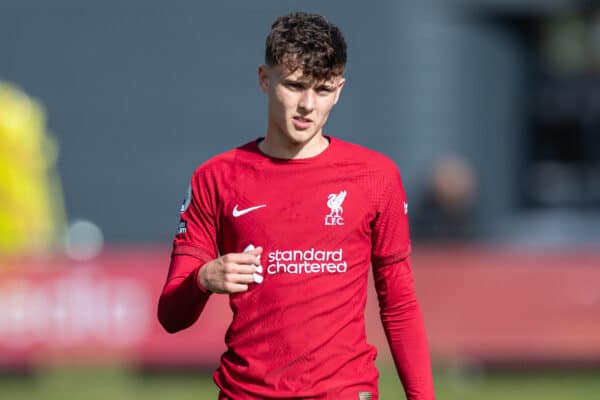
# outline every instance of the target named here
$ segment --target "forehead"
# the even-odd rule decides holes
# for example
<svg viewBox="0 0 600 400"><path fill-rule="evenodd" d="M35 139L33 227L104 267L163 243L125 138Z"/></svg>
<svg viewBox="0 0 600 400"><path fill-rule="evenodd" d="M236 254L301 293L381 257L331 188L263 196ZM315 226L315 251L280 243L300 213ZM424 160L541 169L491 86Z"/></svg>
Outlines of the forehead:
<svg viewBox="0 0 600 400"><path fill-rule="evenodd" d="M300 67L293 71L290 70L284 66L279 65L272 67L272 69L280 80L298 81L313 84L322 84L322 83L335 85L342 79L342 75L332 76L331 78L322 80L316 80L313 76L305 75L303 70Z"/></svg>

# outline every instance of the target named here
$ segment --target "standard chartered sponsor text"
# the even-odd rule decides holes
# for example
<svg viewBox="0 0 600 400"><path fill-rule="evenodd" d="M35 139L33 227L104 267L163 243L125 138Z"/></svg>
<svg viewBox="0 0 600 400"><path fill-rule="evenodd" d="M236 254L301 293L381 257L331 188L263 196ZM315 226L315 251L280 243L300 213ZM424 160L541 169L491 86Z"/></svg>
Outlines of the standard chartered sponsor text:
<svg viewBox="0 0 600 400"><path fill-rule="evenodd" d="M288 274L321 273L343 273L347 271L347 263L343 256L343 249L331 250L323 250L312 248L305 250L275 250L268 253L268 264L266 270L267 274L290 273Z"/></svg>

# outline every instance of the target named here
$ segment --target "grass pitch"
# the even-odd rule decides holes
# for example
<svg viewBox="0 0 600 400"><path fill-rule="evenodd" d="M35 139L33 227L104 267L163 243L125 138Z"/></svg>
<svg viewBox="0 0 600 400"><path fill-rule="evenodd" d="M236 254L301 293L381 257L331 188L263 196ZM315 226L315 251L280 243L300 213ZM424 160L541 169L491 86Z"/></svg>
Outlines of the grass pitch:
<svg viewBox="0 0 600 400"><path fill-rule="evenodd" d="M141 374L129 369L115 367L105 368L84 368L60 367L29 375L4 375L0 377L0 399L21 400L55 400L74 399L97 400L131 400L135 399L154 400L172 399L183 400L215 400L217 391L210 377L210 373L190 372L183 374ZM596 370L528 371L464 372L439 369L435 373L436 395L439 400L560 400L568 399L589 400L600 400L600 371ZM380 399L404 399L402 390L393 369L382 369L380 384Z"/></svg>

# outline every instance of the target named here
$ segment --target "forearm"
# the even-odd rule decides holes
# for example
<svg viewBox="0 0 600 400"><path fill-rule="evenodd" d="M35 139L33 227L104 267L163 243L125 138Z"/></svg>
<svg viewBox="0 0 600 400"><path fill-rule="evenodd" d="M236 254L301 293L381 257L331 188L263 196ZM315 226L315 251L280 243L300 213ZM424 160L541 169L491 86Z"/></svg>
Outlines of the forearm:
<svg viewBox="0 0 600 400"><path fill-rule="evenodd" d="M380 307L380 315L398 374L402 382L408 400L434 400L434 393L428 344L422 316L415 292L413 279L408 258L398 263L375 268L375 280Z"/></svg>
<svg viewBox="0 0 600 400"><path fill-rule="evenodd" d="M167 280L160 297L158 307L158 318L161 324L167 332L172 333L182 330L192 325L199 317L210 296L210 292L200 288L197 281L197 273L203 261L188 255L173 255Z"/></svg>

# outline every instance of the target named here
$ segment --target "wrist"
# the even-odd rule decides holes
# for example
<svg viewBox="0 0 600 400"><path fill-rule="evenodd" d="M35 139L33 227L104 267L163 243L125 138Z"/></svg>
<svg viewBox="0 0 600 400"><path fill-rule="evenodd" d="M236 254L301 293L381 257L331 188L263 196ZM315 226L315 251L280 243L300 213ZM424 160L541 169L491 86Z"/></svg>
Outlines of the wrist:
<svg viewBox="0 0 600 400"><path fill-rule="evenodd" d="M195 275L195 279L197 288L202 292L208 294L212 293L205 285L204 273L204 269L207 265L205 264L197 268Z"/></svg>

